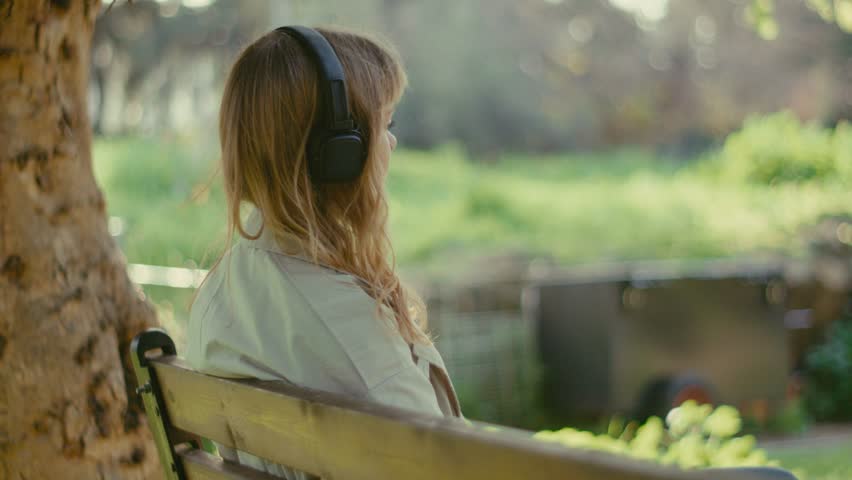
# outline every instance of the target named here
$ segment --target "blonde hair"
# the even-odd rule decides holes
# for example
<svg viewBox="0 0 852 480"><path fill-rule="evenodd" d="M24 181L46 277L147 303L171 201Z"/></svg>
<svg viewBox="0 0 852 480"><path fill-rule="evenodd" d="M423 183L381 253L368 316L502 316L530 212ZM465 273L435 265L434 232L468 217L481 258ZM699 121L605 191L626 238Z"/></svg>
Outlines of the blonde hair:
<svg viewBox="0 0 852 480"><path fill-rule="evenodd" d="M245 48L231 69L224 89L219 120L221 159L228 213L228 242L214 269L226 254L235 232L246 239L257 239L261 233L249 234L241 223L240 207L243 202L253 204L263 216L263 229L268 228L279 243L285 238L295 238L314 263L349 273L358 278L362 287L377 303L377 314L381 319L383 306L390 308L398 331L407 342L432 343L423 302L417 295L402 284L395 271L395 259L388 235L388 208L384 184L385 168L374 147L383 133L384 109L396 105L408 82L397 53L387 44L367 35L339 29L317 28L334 49L344 69L350 110L364 137L368 152L363 172L357 180L342 184L315 184L309 179L306 149L310 131L319 115L318 68L295 38L281 31L272 31Z"/></svg>

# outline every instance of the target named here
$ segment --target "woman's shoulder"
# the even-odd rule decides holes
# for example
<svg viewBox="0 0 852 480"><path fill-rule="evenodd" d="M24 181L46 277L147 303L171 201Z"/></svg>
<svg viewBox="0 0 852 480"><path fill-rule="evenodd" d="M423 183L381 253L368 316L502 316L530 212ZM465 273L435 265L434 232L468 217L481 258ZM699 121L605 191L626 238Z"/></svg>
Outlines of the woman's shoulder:
<svg viewBox="0 0 852 480"><path fill-rule="evenodd" d="M188 342L196 342L194 356L198 358L210 357L211 349L228 347L246 358L255 357L255 362L289 365L290 375L284 374L289 380L309 386L324 387L310 384L310 377L327 373L346 377L348 371L356 373L365 388L370 389L401 369L411 362L408 346L385 318L379 318L375 301L365 293L351 275L323 267L301 258L257 247L250 242L238 242L222 260L202 286L191 311Z"/></svg>
<svg viewBox="0 0 852 480"><path fill-rule="evenodd" d="M354 276L313 263L306 259L272 252L269 257L288 278L291 286L297 290L324 329L332 336L359 370L368 388L372 388L411 363L411 350L397 330L389 309L379 308L376 301L366 293Z"/></svg>

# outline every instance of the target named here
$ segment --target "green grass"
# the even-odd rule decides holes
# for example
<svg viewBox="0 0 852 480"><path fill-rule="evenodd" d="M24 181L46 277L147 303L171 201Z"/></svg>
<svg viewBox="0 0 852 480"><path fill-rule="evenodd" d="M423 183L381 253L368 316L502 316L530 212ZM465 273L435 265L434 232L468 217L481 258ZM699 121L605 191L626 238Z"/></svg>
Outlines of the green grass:
<svg viewBox="0 0 852 480"><path fill-rule="evenodd" d="M847 441L835 444L821 444L808 447L780 447L768 450L770 458L779 460L784 467L802 474L799 479L806 480L847 480L852 479L852 460L850 460L850 452L852 452L852 441Z"/></svg>
<svg viewBox="0 0 852 480"><path fill-rule="evenodd" d="M224 198L221 188L213 188L196 198L192 198L211 177L216 157L211 145L172 141L159 142L135 139L95 141L93 159L96 178L106 195L109 214L121 217L125 224L125 232L118 240L129 262L173 266L187 266L203 262L206 253L217 253L210 248L224 230Z"/></svg>
<svg viewBox="0 0 852 480"><path fill-rule="evenodd" d="M396 151L387 184L391 195L391 231L400 265L416 267L450 262L454 258L506 250L520 250L553 257L566 262L586 262L602 260L723 257L778 252L800 254L804 246L796 234L823 214L852 212L852 191L839 184L784 184L768 186L725 183L690 168L682 168L640 152L540 157L509 155L493 166L469 163L457 148L447 148L432 152ZM211 189L196 199L191 198L210 180L217 154L212 145L185 140L162 142L132 139L96 140L94 154L95 174L107 197L109 213L124 218L127 229L119 241L130 262L175 266L208 265L221 248L225 223L223 197L217 177Z"/></svg>
<svg viewBox="0 0 852 480"><path fill-rule="evenodd" d="M841 186L791 185L765 186L722 183L637 153L616 155L572 155L541 159L510 155L496 166L477 166L465 161L454 149L433 153L404 152L394 158L389 185L392 196L392 229L397 250L403 262L430 262L454 251L464 253L515 248L553 256L567 262L634 259L723 257L772 252L798 253L803 249L796 237L799 230L823 214L851 211L852 194Z"/></svg>

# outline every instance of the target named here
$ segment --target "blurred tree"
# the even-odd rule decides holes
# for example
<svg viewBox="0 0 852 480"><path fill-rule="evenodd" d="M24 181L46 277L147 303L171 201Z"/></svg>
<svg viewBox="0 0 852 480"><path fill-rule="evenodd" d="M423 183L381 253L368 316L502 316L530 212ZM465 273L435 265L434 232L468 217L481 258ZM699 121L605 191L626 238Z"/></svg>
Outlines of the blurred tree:
<svg viewBox="0 0 852 480"><path fill-rule="evenodd" d="M852 0L801 0L806 6L817 13L825 22L834 23L842 30L848 33L852 33ZM779 33L779 27L775 17L775 0L752 0L746 11L746 18L763 38L770 39L776 38Z"/></svg>
<svg viewBox="0 0 852 480"><path fill-rule="evenodd" d="M91 165L91 133L86 110L86 98L92 31L101 0L35 0L27 1L0 1L0 140L0 366L0 478L46 478L79 479L108 478L159 478L159 463L138 404L130 401L128 345L133 335L156 322L154 312L127 277L124 259L107 231L104 199L94 180Z"/></svg>
<svg viewBox="0 0 852 480"><path fill-rule="evenodd" d="M113 5L109 14L101 16L96 23L93 42L92 87L95 92L93 106L94 129L96 133L110 135L158 129L183 131L189 129L205 130L218 111L220 83L233 54L250 39L263 33L270 6L268 1L234 2L183 2L179 0L137 1ZM202 6L186 7L182 3L191 3Z"/></svg>
<svg viewBox="0 0 852 480"><path fill-rule="evenodd" d="M206 0L137 0L114 5L112 13L96 22L93 80L95 124L98 133L206 131L215 118L221 84L235 50L267 30L286 23L339 24L385 34L398 46L408 69L411 87L397 110L398 135L402 144L427 149L448 142L460 142L477 158L490 159L507 150L557 151L639 144L668 149L688 156L713 144L738 127L748 114L791 109L805 119L842 119L852 114L849 59L851 37L810 10L817 0L757 3L769 6L758 11L751 0L702 1L698 0L428 0L374 0L313 2L308 0L244 0L238 3ZM756 28L747 21L767 17L773 26ZM831 0L833 16L852 0ZM773 41L764 40L764 30L776 28L780 32Z"/></svg>
<svg viewBox="0 0 852 480"><path fill-rule="evenodd" d="M780 4L772 12L784 33L772 42L765 41L747 23L748 0L709 2L697 0L669 0L658 16L621 7L630 4L643 5L655 2L542 0L400 1L384 1L382 15L374 24L397 42L410 72L411 86L397 113L401 143L426 148L451 140L461 141L475 156L491 157L489 153L510 150L544 151L640 144L671 149L688 156L709 146L740 126L743 118L752 113L791 108L804 118L817 119L841 115L836 107L848 104L849 50L843 44L852 38L807 10L805 0Z"/></svg>

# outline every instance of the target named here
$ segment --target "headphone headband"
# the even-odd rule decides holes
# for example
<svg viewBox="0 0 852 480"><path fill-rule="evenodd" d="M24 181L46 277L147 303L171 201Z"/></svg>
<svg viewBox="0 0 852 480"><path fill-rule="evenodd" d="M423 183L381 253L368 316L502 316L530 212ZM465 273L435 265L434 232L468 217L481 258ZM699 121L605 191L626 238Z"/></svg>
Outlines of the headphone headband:
<svg viewBox="0 0 852 480"><path fill-rule="evenodd" d="M326 129L331 131L348 130L354 128L354 123L350 114L345 86L345 77L342 66L333 49L325 37L312 28L301 26L286 26L275 29L290 34L299 41L312 58L318 67L322 82L320 88L325 110L322 121Z"/></svg>

